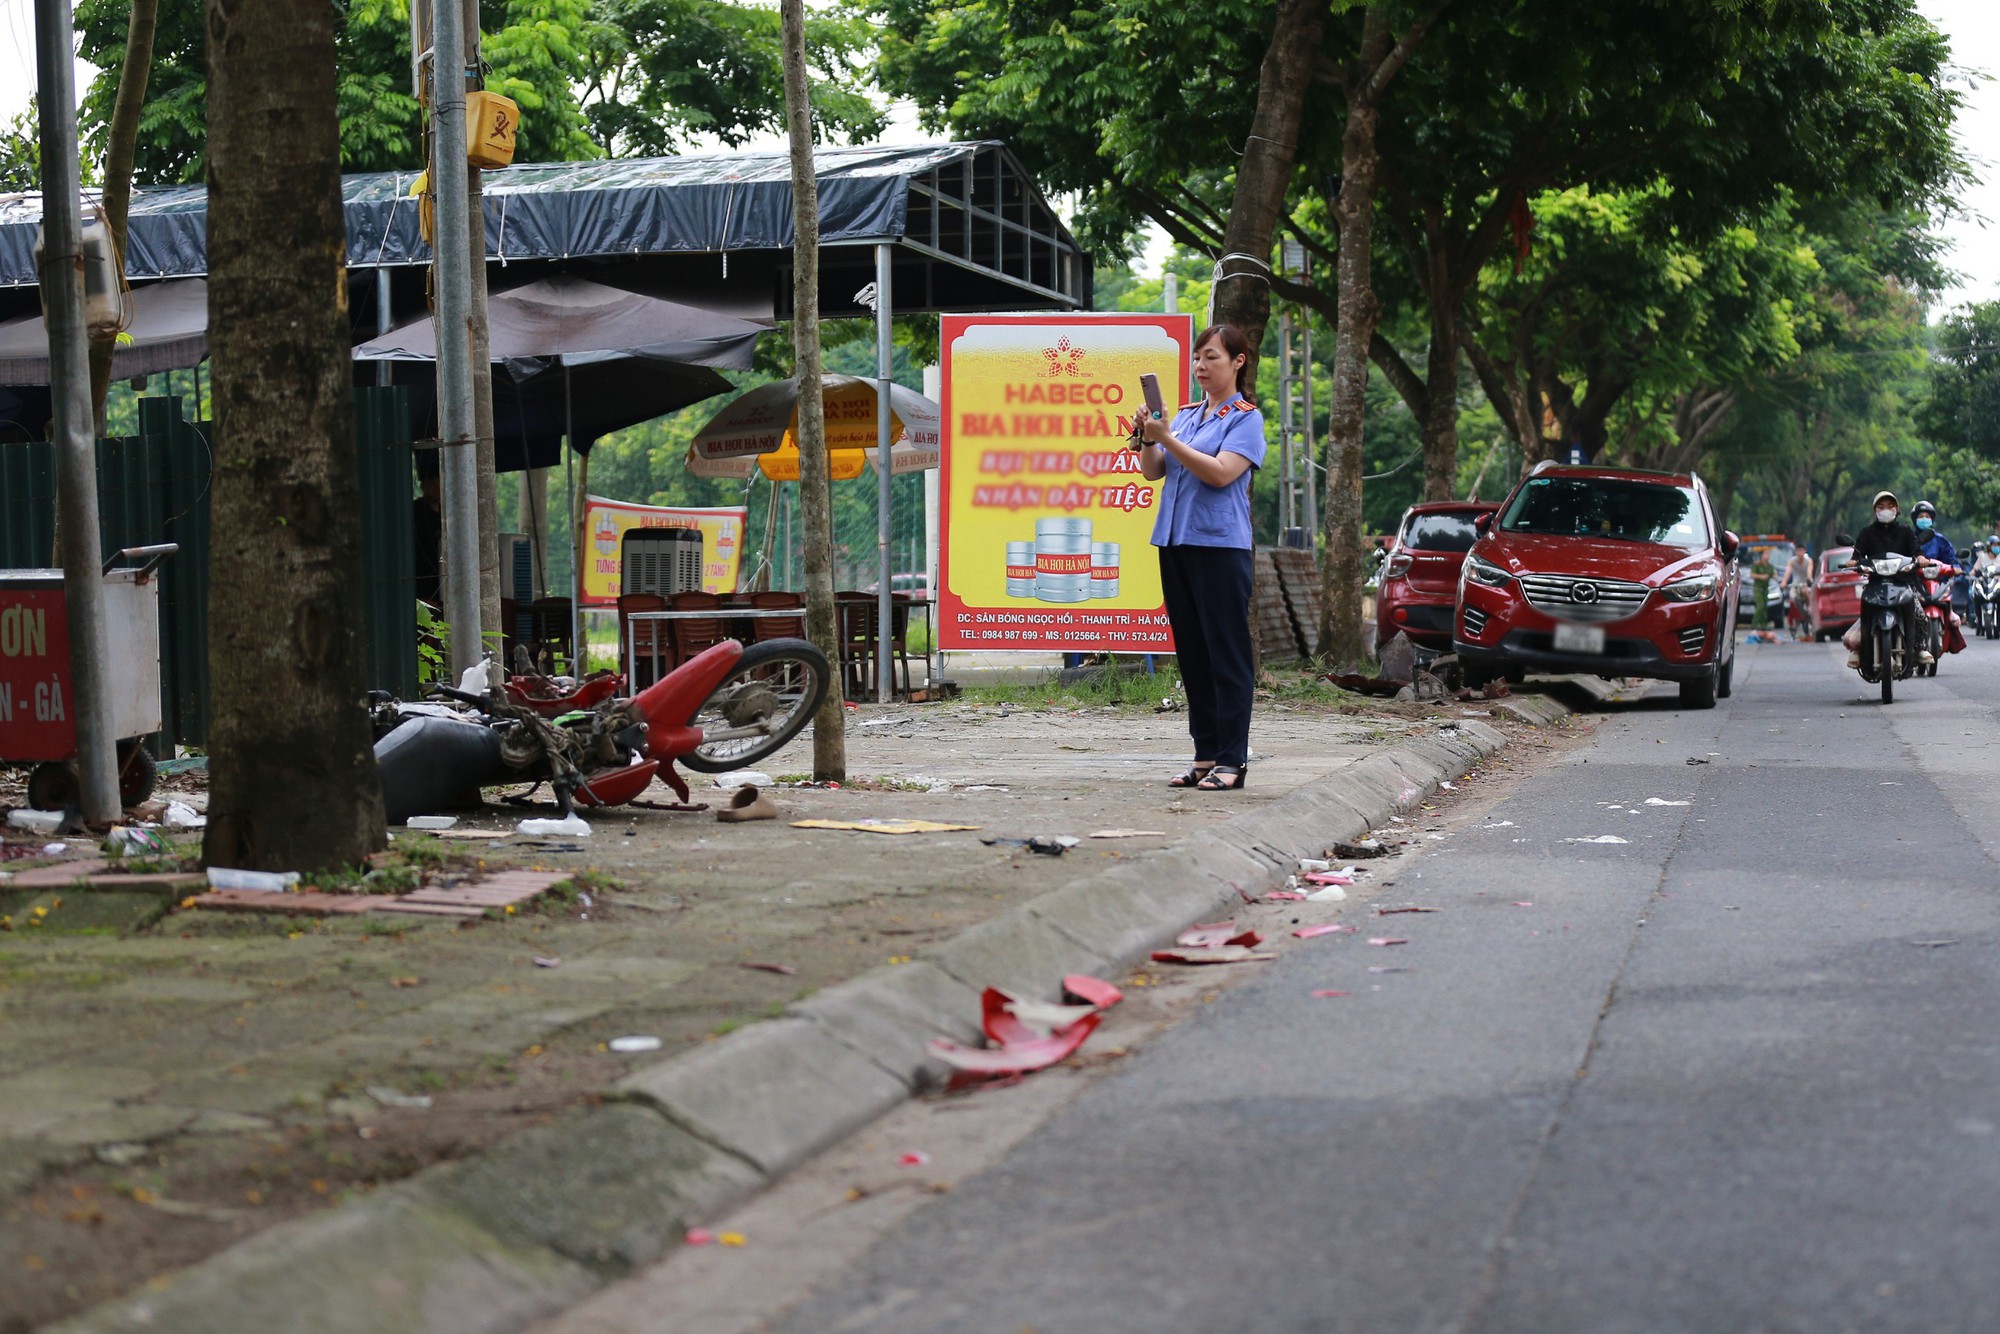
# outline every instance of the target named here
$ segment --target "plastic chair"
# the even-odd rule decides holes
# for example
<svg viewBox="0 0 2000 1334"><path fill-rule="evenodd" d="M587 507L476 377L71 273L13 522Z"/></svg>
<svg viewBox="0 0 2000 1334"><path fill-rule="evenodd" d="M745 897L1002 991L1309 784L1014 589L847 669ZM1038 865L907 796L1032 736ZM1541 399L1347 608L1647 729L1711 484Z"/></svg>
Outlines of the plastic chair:
<svg viewBox="0 0 2000 1334"><path fill-rule="evenodd" d="M844 692L850 698L871 699L875 691L874 657L879 638L879 608L876 595L858 592L836 592L836 628L841 657L840 668Z"/></svg>
<svg viewBox="0 0 2000 1334"><path fill-rule="evenodd" d="M760 592L749 595L749 605L755 610L779 610L798 609L798 617L758 617L751 620L753 642L782 638L805 638L807 633L803 594L790 592Z"/></svg>
<svg viewBox="0 0 2000 1334"><path fill-rule="evenodd" d="M531 602L528 608L529 624L528 645L531 658L539 663L546 649L555 664L561 664L574 673L576 669L576 660L572 638L572 607L570 598L547 597Z"/></svg>
<svg viewBox="0 0 2000 1334"><path fill-rule="evenodd" d="M672 652L664 621L643 620L629 625L633 657L624 667L634 693L658 680L677 663L668 661ZM666 598L656 594L635 593L618 596L617 603L620 653L622 658L628 639L627 613L662 611L667 609ZM640 665L641 654L646 657L648 670L642 671Z"/></svg>
<svg viewBox="0 0 2000 1334"><path fill-rule="evenodd" d="M685 662L698 653L728 638L722 618L721 598L713 593L690 591L673 594L669 600L670 609L677 612L710 611L714 615L670 620L666 622L676 665Z"/></svg>
<svg viewBox="0 0 2000 1334"><path fill-rule="evenodd" d="M894 661L892 667L892 688L897 675L901 675L899 691L906 697L913 689L911 661L908 645L908 638L913 602L911 594L892 592L890 640Z"/></svg>

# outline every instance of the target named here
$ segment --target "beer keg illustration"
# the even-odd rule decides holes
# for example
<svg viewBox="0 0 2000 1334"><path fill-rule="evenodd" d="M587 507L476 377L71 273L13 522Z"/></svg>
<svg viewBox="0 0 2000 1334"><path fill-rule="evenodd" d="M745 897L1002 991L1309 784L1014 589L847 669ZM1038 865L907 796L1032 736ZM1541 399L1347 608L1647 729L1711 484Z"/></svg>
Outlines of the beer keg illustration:
<svg viewBox="0 0 2000 1334"><path fill-rule="evenodd" d="M1120 544L1113 542L1093 542L1091 549L1092 560L1091 567L1090 596L1094 599L1117 598L1120 590Z"/></svg>
<svg viewBox="0 0 2000 1334"><path fill-rule="evenodd" d="M1005 590L1008 597L1035 598L1036 564L1035 543L1031 541L1005 543Z"/></svg>
<svg viewBox="0 0 2000 1334"><path fill-rule="evenodd" d="M1034 594L1037 600L1050 603L1073 603L1087 601L1091 598L1092 542L1092 523L1089 519L1043 518L1036 521Z"/></svg>

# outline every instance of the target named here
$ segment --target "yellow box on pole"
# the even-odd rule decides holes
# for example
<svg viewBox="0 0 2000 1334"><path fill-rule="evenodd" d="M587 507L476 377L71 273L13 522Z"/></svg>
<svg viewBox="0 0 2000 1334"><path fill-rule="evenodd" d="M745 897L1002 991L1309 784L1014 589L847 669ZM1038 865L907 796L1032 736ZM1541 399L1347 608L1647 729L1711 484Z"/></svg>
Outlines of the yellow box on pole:
<svg viewBox="0 0 2000 1334"><path fill-rule="evenodd" d="M514 155L519 117L519 107L512 99L483 90L467 92L467 152L470 165L484 169L509 166Z"/></svg>

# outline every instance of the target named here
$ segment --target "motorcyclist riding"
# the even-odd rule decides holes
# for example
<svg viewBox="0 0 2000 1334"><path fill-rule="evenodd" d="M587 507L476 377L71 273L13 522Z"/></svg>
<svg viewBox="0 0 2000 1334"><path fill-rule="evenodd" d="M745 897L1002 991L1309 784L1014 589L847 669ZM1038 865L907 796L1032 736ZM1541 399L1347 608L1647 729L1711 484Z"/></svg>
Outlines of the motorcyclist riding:
<svg viewBox="0 0 2000 1334"><path fill-rule="evenodd" d="M1917 534L1919 555L1945 566L1956 567L1959 562L1957 548L1936 527L1936 507L1929 500L1921 500L1912 507L1912 516ZM1949 604L1945 610L1943 633L1945 651L1955 653L1965 646L1958 628L1961 621ZM1920 654L1919 660L1928 663L1933 659Z"/></svg>
<svg viewBox="0 0 2000 1334"><path fill-rule="evenodd" d="M1978 553L1973 564L1973 572L1975 576L1982 574L1996 567L2000 567L2000 538L1990 538L1977 547Z"/></svg>
<svg viewBox="0 0 2000 1334"><path fill-rule="evenodd" d="M1936 507L1927 500L1920 500L1912 509L1912 517L1917 535L1919 555L1944 564L1956 565L1956 547L1935 527Z"/></svg>
<svg viewBox="0 0 2000 1334"><path fill-rule="evenodd" d="M1879 491L1873 501L1874 522L1864 526L1853 543L1852 561L1859 566L1887 554L1897 554L1916 559L1930 560L1920 551L1918 534L1913 528L1900 522L1900 503L1891 491ZM1849 652L1848 665L1851 669L1860 669L1861 622L1857 620L1842 639ZM1915 621L1915 609L1913 605L1900 611L1904 644L1918 644ZM1913 568L1933 578L1938 566L1933 562ZM1918 648L1918 661L1928 664L1935 659L1926 648Z"/></svg>

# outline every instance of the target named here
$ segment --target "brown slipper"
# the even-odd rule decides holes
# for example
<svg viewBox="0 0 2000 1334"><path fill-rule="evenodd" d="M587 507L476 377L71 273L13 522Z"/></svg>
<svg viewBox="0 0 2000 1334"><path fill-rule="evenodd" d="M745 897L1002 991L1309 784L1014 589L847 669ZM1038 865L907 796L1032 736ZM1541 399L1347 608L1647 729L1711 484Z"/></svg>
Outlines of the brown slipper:
<svg viewBox="0 0 2000 1334"><path fill-rule="evenodd" d="M717 811L716 820L723 822L742 822L775 819L778 815L777 808L755 784L745 784L732 795L727 806Z"/></svg>

